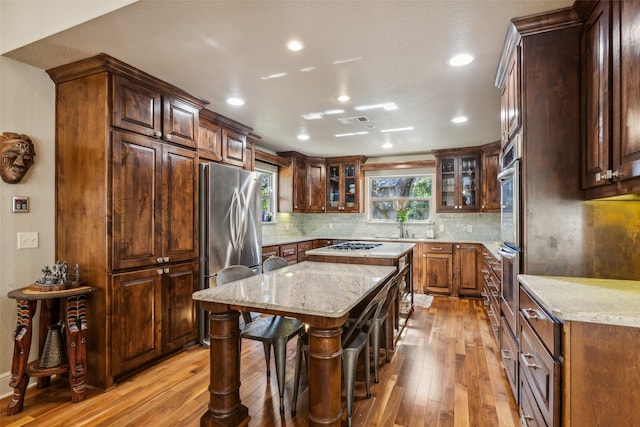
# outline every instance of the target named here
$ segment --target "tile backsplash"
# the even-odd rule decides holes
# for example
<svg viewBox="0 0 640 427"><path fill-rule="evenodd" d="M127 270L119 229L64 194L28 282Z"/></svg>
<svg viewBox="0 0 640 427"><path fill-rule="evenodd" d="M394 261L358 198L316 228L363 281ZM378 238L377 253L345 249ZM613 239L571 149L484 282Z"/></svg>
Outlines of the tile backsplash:
<svg viewBox="0 0 640 427"><path fill-rule="evenodd" d="M367 221L367 214L297 214L277 213L277 223L271 224L264 224L262 228L263 240L270 241L290 238L295 239L302 237L316 238L363 238L386 237L399 237L400 233L399 223L375 223ZM499 240L500 214L476 213L458 213L456 214L438 214L435 218L435 230L436 238L455 241L474 240L488 241ZM424 225L405 224L403 228L411 238L424 238L426 233Z"/></svg>

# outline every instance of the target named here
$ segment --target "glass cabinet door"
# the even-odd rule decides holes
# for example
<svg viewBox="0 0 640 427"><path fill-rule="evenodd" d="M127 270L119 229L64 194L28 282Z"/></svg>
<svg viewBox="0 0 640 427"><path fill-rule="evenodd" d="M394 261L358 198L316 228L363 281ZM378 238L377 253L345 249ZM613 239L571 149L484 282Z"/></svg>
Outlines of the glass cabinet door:
<svg viewBox="0 0 640 427"><path fill-rule="evenodd" d="M357 182L356 169L355 165L351 164L345 164L344 167L344 195L345 193L344 202L345 200L343 209L347 211L358 210L357 203L356 190Z"/></svg>
<svg viewBox="0 0 640 427"><path fill-rule="evenodd" d="M341 206L340 199L341 194L340 188L341 168L339 164L337 165L328 165L328 196L329 202L326 210L339 210Z"/></svg>
<svg viewBox="0 0 640 427"><path fill-rule="evenodd" d="M477 193L478 183L477 179L478 175L478 160L477 156L460 156L460 193L461 198L459 203L461 209L476 209L478 206L478 200Z"/></svg>
<svg viewBox="0 0 640 427"><path fill-rule="evenodd" d="M439 201L437 211L444 212L478 211L480 206L480 155L476 153L464 154L445 156L439 158Z"/></svg>

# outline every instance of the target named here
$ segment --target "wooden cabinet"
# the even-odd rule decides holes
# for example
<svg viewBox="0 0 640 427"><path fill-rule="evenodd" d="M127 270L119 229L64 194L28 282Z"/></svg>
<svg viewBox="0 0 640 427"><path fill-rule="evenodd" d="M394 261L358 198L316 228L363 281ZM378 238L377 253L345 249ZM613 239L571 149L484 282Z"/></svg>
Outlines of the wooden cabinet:
<svg viewBox="0 0 640 427"><path fill-rule="evenodd" d="M162 283L162 344L164 353L176 350L196 339L196 309L192 299L192 294L196 291L198 278L197 269L197 263L187 263L163 268Z"/></svg>
<svg viewBox="0 0 640 427"><path fill-rule="evenodd" d="M122 274L113 275L112 296L113 301L112 310L114 319L112 323L110 343L112 347L111 356L112 365L111 374L116 376L136 368L162 355L162 337L161 333L162 309L162 269L151 268Z"/></svg>
<svg viewBox="0 0 640 427"><path fill-rule="evenodd" d="M246 135L231 129L222 128L222 162L227 164L244 168L246 160Z"/></svg>
<svg viewBox="0 0 640 427"><path fill-rule="evenodd" d="M361 191L360 166L366 159L363 157L360 156L356 157L332 158L327 159L327 171L326 190L327 200L326 211L333 213L345 212L350 213L357 213L361 211Z"/></svg>
<svg viewBox="0 0 640 427"><path fill-rule="evenodd" d="M333 243L333 241L329 239L317 239L313 241L313 248L320 248L328 246L331 246Z"/></svg>
<svg viewBox="0 0 640 427"><path fill-rule="evenodd" d="M162 139L173 143L195 148L198 129L200 107L173 96L165 94L146 85L140 84L121 76L115 75L113 81L113 126L140 134Z"/></svg>
<svg viewBox="0 0 640 427"><path fill-rule="evenodd" d="M487 213L500 213L500 186L497 178L500 168L499 158L500 156L500 142L496 142L481 146L482 176L481 211Z"/></svg>
<svg viewBox="0 0 640 427"><path fill-rule="evenodd" d="M289 160L289 166L284 166L279 168L278 179L278 211L289 213L302 213L306 211L306 186L307 182L306 177L306 159L304 155L296 152L286 152L282 153L278 153L278 155Z"/></svg>
<svg viewBox="0 0 640 427"><path fill-rule="evenodd" d="M297 262L302 262L307 261L307 258L306 251L309 250L313 249L313 241L303 241L305 242L301 242L297 243Z"/></svg>
<svg viewBox="0 0 640 427"><path fill-rule="evenodd" d="M113 131L113 185L112 189L113 205L113 270L192 259L197 257L197 193L196 189L197 163L195 152L177 147L159 143L153 139L145 136L118 131Z"/></svg>
<svg viewBox="0 0 640 427"><path fill-rule="evenodd" d="M280 247L278 246L263 246L262 249L262 262L263 264L265 260L270 257L275 256L279 257L280 255Z"/></svg>
<svg viewBox="0 0 640 427"><path fill-rule="evenodd" d="M451 295L453 288L453 252L451 243L421 243L418 248L419 256L419 265L418 270L420 276L418 280L420 284L422 292Z"/></svg>
<svg viewBox="0 0 640 427"><path fill-rule="evenodd" d="M533 400L538 408L530 408L521 405L521 414L522 418L536 422L543 421L540 425L555 426L560 426L561 361L561 323L548 313L520 286L519 305L519 327L520 345L519 358L520 380L520 394L530 396L526 401ZM541 420L537 419L539 415L543 416ZM528 406L535 406L529 402Z"/></svg>
<svg viewBox="0 0 640 427"><path fill-rule="evenodd" d="M98 289L92 295L88 322L97 333L88 336L87 351L91 367L87 376L87 384L100 389L110 388L117 378L161 357L195 336L193 305L188 295L193 289L197 256L197 156L193 142L199 125L198 110L204 106L200 99L106 55L100 55L47 71L56 85L56 235L55 258L79 264L83 279Z"/></svg>
<svg viewBox="0 0 640 427"><path fill-rule="evenodd" d="M200 158L212 161L222 161L222 128L211 119L207 118L203 109L200 117L198 141L198 154Z"/></svg>
<svg viewBox="0 0 640 427"><path fill-rule="evenodd" d="M454 257L453 261L454 271L454 281L453 296L463 296L480 297L482 289L482 282L480 278L482 245L466 243L456 243L453 252Z"/></svg>
<svg viewBox="0 0 640 427"><path fill-rule="evenodd" d="M480 210L481 172L480 149L476 148L453 150L433 150L436 157L436 168L437 172L436 181L437 212L441 213L450 212L476 212Z"/></svg>
<svg viewBox="0 0 640 427"><path fill-rule="evenodd" d="M292 244L280 245L280 257L284 258L290 265L297 263L297 243L290 243Z"/></svg>
<svg viewBox="0 0 640 427"><path fill-rule="evenodd" d="M325 163L324 159L314 158L306 158L306 188L307 192L306 203L306 212L311 213L325 213L326 194L325 190L326 186L325 167Z"/></svg>
<svg viewBox="0 0 640 427"><path fill-rule="evenodd" d="M501 271L501 262L497 259L484 247L481 252L482 260L480 274L483 277L480 279L482 290L481 294L491 328L498 343L499 340L500 320L501 311L500 313Z"/></svg>
<svg viewBox="0 0 640 427"><path fill-rule="evenodd" d="M515 134L521 124L520 85L521 81L520 76L520 46L516 45L511 51L506 63L506 80L501 93L501 145L504 146Z"/></svg>
<svg viewBox="0 0 640 427"><path fill-rule="evenodd" d="M640 126L640 120L635 112L640 108L640 72L637 65L640 61L640 54L637 47L640 42L640 3L633 1L607 2L603 1L595 4L584 22L582 35L583 79L582 99L583 103L582 119L583 135L582 186L587 190L587 198L593 198L634 193L640 191L640 134L636 131Z"/></svg>

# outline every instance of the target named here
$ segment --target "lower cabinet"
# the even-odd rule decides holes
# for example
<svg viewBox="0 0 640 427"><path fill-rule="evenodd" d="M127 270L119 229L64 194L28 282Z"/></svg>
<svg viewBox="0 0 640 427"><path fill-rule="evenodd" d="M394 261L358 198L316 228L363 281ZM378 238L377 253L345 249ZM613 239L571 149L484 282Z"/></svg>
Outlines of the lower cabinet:
<svg viewBox="0 0 640 427"><path fill-rule="evenodd" d="M284 258L290 264L297 264L297 246L296 242L291 244L281 245L280 248L280 257Z"/></svg>
<svg viewBox="0 0 640 427"><path fill-rule="evenodd" d="M453 288L453 264L452 243L424 243L419 245L419 265L418 270L420 275L419 279L423 293L430 293L451 295Z"/></svg>
<svg viewBox="0 0 640 427"><path fill-rule="evenodd" d="M302 262L307 261L307 258L306 251L309 250L313 249L313 241L305 241L303 242L299 242L297 245L297 262Z"/></svg>
<svg viewBox="0 0 640 427"><path fill-rule="evenodd" d="M280 256L280 247L278 246L263 246L262 249L262 261L264 264L264 261L268 258L272 256Z"/></svg>
<svg viewBox="0 0 640 427"><path fill-rule="evenodd" d="M501 316L499 333L500 337L499 341L500 351L500 357L507 376L508 381L517 402L518 400L518 360L519 356L518 345L516 339L513 335L509 326L504 316Z"/></svg>
<svg viewBox="0 0 640 427"><path fill-rule="evenodd" d="M195 290L197 275L196 263L147 269L114 275L112 279L112 317L111 344L112 359L111 376L116 377L140 367L146 363L182 346L196 338L195 310L191 295Z"/></svg>
<svg viewBox="0 0 640 427"><path fill-rule="evenodd" d="M453 292L454 296L462 296L479 297L481 294L483 282L480 275L481 265L481 257L482 245L478 244L464 244L460 243L455 245L453 265L454 263L454 287Z"/></svg>

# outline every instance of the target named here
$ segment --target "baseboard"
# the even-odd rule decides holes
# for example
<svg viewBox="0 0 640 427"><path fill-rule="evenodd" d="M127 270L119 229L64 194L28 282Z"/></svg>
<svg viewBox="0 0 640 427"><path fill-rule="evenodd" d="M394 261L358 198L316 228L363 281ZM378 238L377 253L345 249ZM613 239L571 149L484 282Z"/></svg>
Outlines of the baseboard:
<svg viewBox="0 0 640 427"><path fill-rule="evenodd" d="M12 395L13 395L13 388L9 386L11 379L11 372L7 372L0 374L0 399L3 399ZM28 387L29 388L33 387L37 385L37 379L31 378Z"/></svg>

